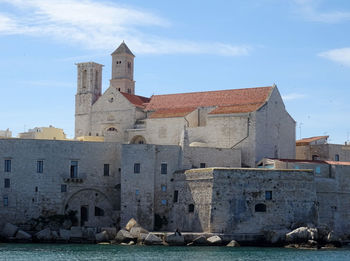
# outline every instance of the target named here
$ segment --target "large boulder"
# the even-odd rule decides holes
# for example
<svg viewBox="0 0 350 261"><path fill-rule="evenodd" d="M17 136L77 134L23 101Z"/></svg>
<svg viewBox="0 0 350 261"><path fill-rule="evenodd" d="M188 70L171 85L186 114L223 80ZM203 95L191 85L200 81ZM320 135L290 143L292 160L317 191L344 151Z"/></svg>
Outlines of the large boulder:
<svg viewBox="0 0 350 261"><path fill-rule="evenodd" d="M175 233L173 234L167 235L165 239L165 242L169 244L170 245L184 245L185 243L184 236L182 235L177 234L179 233Z"/></svg>
<svg viewBox="0 0 350 261"><path fill-rule="evenodd" d="M216 236L212 236L208 238L207 239L207 240L210 246L211 245L220 245L222 244L222 240L219 236L215 235Z"/></svg>
<svg viewBox="0 0 350 261"><path fill-rule="evenodd" d="M131 218L128 222L125 227L126 230L128 231L132 230L130 229L134 227L138 227L140 226L134 218Z"/></svg>
<svg viewBox="0 0 350 261"><path fill-rule="evenodd" d="M22 241L31 241L32 237L30 234L22 230L18 230L18 232L16 234L16 239Z"/></svg>
<svg viewBox="0 0 350 261"><path fill-rule="evenodd" d="M96 242L100 243L101 242L108 242L109 240L109 236L107 231L103 231L99 233L98 232L95 236L96 240Z"/></svg>
<svg viewBox="0 0 350 261"><path fill-rule="evenodd" d="M115 227L102 227L101 229L102 233L104 230L107 234L109 239L111 240L115 238L117 234L117 231Z"/></svg>
<svg viewBox="0 0 350 261"><path fill-rule="evenodd" d="M337 242L341 242L341 240L339 236L335 233L333 232L335 231L330 231L327 236L326 238L326 242L333 243Z"/></svg>
<svg viewBox="0 0 350 261"><path fill-rule="evenodd" d="M134 239L134 238L130 233L129 231L123 229L119 231L116 236L115 239L117 243L127 243Z"/></svg>
<svg viewBox="0 0 350 261"><path fill-rule="evenodd" d="M60 238L67 241L70 240L71 231L69 230L64 229L60 229L59 232Z"/></svg>
<svg viewBox="0 0 350 261"><path fill-rule="evenodd" d="M16 234L18 230L18 227L10 223L6 223L2 231L1 235L4 237L14 237Z"/></svg>
<svg viewBox="0 0 350 261"><path fill-rule="evenodd" d="M138 237L137 238L137 243L141 245L143 244L148 234L149 233L140 233Z"/></svg>
<svg viewBox="0 0 350 261"><path fill-rule="evenodd" d="M52 240L52 236L50 228L46 228L40 231L35 234L35 238L36 238L41 241L50 241Z"/></svg>
<svg viewBox="0 0 350 261"><path fill-rule="evenodd" d="M163 243L162 239L151 233L149 233L146 237L144 241L144 244L147 245L162 245Z"/></svg>
<svg viewBox="0 0 350 261"><path fill-rule="evenodd" d="M130 229L130 234L131 234L133 238L139 238L141 233L146 234L150 233L149 232L143 228L139 226L135 226Z"/></svg>
<svg viewBox="0 0 350 261"><path fill-rule="evenodd" d="M299 243L302 242L306 242L309 240L317 240L318 235L317 230L316 228L300 227L286 234L286 241L289 242Z"/></svg>
<svg viewBox="0 0 350 261"><path fill-rule="evenodd" d="M189 244L191 245L199 246L203 245L207 245L208 243L208 242L204 236L199 236L197 237L193 240L194 241Z"/></svg>
<svg viewBox="0 0 350 261"><path fill-rule="evenodd" d="M237 241L233 240L232 240L225 246L232 247L240 247L240 245Z"/></svg>

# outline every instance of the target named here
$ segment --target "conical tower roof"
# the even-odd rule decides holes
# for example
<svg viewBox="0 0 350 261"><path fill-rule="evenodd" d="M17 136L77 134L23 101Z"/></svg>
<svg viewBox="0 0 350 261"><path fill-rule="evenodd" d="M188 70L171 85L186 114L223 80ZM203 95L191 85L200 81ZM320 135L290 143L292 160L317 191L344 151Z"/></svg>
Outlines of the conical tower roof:
<svg viewBox="0 0 350 261"><path fill-rule="evenodd" d="M120 45L112 54L112 55L119 54L128 54L134 56L134 54L133 54L125 43L124 40Z"/></svg>

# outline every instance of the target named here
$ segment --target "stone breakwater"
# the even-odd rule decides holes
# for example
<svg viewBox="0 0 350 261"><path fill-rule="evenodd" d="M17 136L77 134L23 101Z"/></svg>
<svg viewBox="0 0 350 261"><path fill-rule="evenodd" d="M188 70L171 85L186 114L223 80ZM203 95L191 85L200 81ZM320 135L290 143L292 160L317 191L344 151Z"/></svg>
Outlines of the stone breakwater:
<svg viewBox="0 0 350 261"><path fill-rule="evenodd" d="M106 227L98 229L72 226L68 229L61 228L57 230L53 230L49 228L44 228L39 231L26 231L22 228L6 222L0 233L2 242L15 242L26 243L30 242L57 243L89 243L108 244L131 245L155 245L178 246L224 246L237 247L241 245L260 246L283 246L295 248L309 248L316 249L328 247L339 247L347 243L347 238L340 238L326 227L315 227L311 225L303 227L299 227L291 231L285 229L272 231L265 231L260 234L227 234L209 233L171 232L150 232L140 226L135 219L131 219L126 226L118 231L113 227Z"/></svg>

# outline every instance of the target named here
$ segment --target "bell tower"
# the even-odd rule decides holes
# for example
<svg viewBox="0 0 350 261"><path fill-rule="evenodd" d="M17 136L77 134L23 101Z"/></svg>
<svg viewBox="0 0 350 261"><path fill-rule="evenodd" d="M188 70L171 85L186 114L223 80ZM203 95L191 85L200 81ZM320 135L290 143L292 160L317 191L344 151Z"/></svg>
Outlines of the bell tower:
<svg viewBox="0 0 350 261"><path fill-rule="evenodd" d="M92 106L97 100L101 96L102 88L102 69L103 65L92 62L88 62L84 63L77 63L77 93L75 99L75 137L83 136L87 136L91 132L90 127L91 125L90 118Z"/></svg>
<svg viewBox="0 0 350 261"><path fill-rule="evenodd" d="M111 54L112 58L112 76L110 82L110 86L115 88L119 91L128 93L135 94L135 82L133 78L134 76L134 55L127 46L124 41L123 41L117 49Z"/></svg>

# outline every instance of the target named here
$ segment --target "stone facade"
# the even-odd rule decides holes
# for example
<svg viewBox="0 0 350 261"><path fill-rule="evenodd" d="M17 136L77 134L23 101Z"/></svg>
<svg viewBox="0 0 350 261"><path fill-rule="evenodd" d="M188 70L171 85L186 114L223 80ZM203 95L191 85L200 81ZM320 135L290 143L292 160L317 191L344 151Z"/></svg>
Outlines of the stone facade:
<svg viewBox="0 0 350 261"><path fill-rule="evenodd" d="M236 233L257 234L264 231L288 228L297 223L317 223L317 200L315 190L314 174L309 170L281 170L247 169L211 168L207 169L189 170L175 175L174 190L176 195L170 217L171 229L179 228L183 231L210 232L232 234Z"/></svg>
<svg viewBox="0 0 350 261"><path fill-rule="evenodd" d="M134 68L134 56L124 42L112 54L112 75L109 88L101 95L101 77L102 65L90 62L77 64L78 68L78 84L76 97L75 134L76 138L83 136L103 136L105 141L112 141L124 143L142 143L162 145L178 145L182 142L182 138L186 133L190 145L217 148L231 148L241 150L242 166L252 167L264 157L295 158L295 122L287 112L280 94L276 86L255 88L194 93L163 95L154 95L150 98L135 95Z"/></svg>

